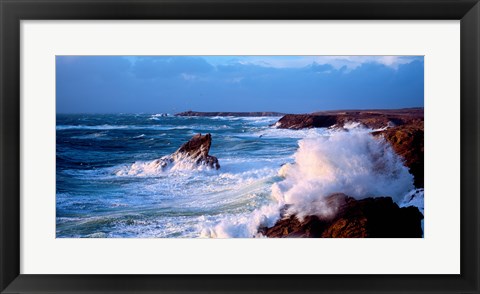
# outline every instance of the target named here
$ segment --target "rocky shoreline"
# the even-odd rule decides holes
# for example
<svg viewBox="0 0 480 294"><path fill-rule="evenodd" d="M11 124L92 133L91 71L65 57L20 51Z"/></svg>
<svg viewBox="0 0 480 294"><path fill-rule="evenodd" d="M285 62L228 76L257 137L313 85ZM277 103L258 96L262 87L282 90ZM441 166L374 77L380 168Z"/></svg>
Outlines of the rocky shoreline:
<svg viewBox="0 0 480 294"><path fill-rule="evenodd" d="M332 128L330 127L343 128L348 123L358 123L368 128L378 129L404 125L414 123L419 121L423 121L423 108L412 108L410 109L388 110L354 110L317 112L309 114L288 114L283 116L275 125L277 128L288 129L323 128Z"/></svg>
<svg viewBox="0 0 480 294"><path fill-rule="evenodd" d="M411 108L409 109L387 110L360 110L336 111L318 112L310 114L288 114L282 117L274 126L281 129L294 129L296 130L308 128L344 128L347 123L359 123L365 127L378 130L371 134L377 137L382 136L389 142L396 153L404 159L406 165L409 169L415 180L414 184L416 188L423 188L424 184L424 125L423 108Z"/></svg>
<svg viewBox="0 0 480 294"><path fill-rule="evenodd" d="M423 214L416 206L400 207L388 196L357 200L342 193L337 193L327 197L324 201L336 210L333 217L327 218L315 215L308 215L302 218L288 214L288 203L283 210L282 217L271 227L260 227L258 232L267 237L274 238L296 237L303 238L421 238L423 234L422 224ZM274 125L281 129L330 128L345 128L348 123L358 123L368 128L378 130L371 133L374 137L382 137L391 144L394 151L404 159L404 163L414 177L414 186L418 189L424 187L424 127L423 108L414 108L410 109L386 110L337 111L323 112L308 114L286 114ZM208 154L211 143L211 134L203 135L197 134L191 140L184 144L172 155L162 158L162 167L178 159L187 157L199 164L203 164L216 169L220 167L217 158ZM183 116L275 116L279 113L265 112L207 112L203 113L190 111L176 115Z"/></svg>
<svg viewBox="0 0 480 294"><path fill-rule="evenodd" d="M401 208L388 197L367 198L360 200L356 200L343 194L335 194L328 197L325 201L335 202L334 204L337 208L337 212L333 218L327 219L314 215L307 216L301 220L294 215L285 215L272 227L268 228L264 227L259 229L260 233L267 237L274 238L287 238L285 237L307 238L421 238L423 233L421 222L423 215L417 208L412 206Z"/></svg>
<svg viewBox="0 0 480 294"><path fill-rule="evenodd" d="M404 159L404 164L408 167L410 172L414 177L414 184L416 188L424 188L424 124L422 119L413 121L407 124L402 125L371 133L375 136L382 136L389 142L396 153Z"/></svg>
<svg viewBox="0 0 480 294"><path fill-rule="evenodd" d="M342 193L329 196L326 201L335 202L333 206L338 208L335 216L331 219L323 219L313 214L300 219L295 215L284 215L271 227L259 228L259 232L266 237L277 238L291 237L312 238L361 238L365 237L376 238L421 238L423 234L422 223L423 215L418 208L413 206L400 208L389 196L356 200ZM416 188L424 188L424 125L423 108L412 108L410 109L387 110L338 111L320 112L309 114L289 114L282 117L274 126L285 129L326 128L344 128L347 123L357 123L371 129L381 129L371 134L376 137L382 137L391 144L394 151L404 159L404 163L414 177L414 184Z"/></svg>
<svg viewBox="0 0 480 294"><path fill-rule="evenodd" d="M185 111L187 112L183 112L175 114L175 116L183 116L192 117L196 116L201 117L208 117L223 116L244 117L276 117L285 115L284 113L272 112L207 112L189 111Z"/></svg>

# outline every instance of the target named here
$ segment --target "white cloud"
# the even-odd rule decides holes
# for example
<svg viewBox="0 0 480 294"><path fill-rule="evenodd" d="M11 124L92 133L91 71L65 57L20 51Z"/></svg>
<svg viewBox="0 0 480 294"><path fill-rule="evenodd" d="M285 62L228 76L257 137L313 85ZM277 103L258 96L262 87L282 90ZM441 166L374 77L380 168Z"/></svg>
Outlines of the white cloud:
<svg viewBox="0 0 480 294"><path fill-rule="evenodd" d="M296 57L292 56L251 56L244 59L241 63L248 63L279 68L299 68L307 66L313 63L322 64L328 64L337 69L344 67L349 71L353 70L365 63L378 63L396 69L401 65L410 63L415 60L423 58L419 56L300 56Z"/></svg>

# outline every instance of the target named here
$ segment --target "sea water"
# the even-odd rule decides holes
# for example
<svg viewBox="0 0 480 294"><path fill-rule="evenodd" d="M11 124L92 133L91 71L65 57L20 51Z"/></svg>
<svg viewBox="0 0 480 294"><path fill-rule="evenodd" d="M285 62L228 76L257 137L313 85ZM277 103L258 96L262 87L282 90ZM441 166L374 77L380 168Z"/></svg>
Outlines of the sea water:
<svg viewBox="0 0 480 294"><path fill-rule="evenodd" d="M94 237L109 238L113 237L132 238L262 237L258 232L258 226L272 226L280 216L280 209L288 203L292 212L300 215L329 213L321 200L333 192L343 192L358 199L379 196L390 196L403 207L410 201L423 210L423 190L413 194L413 179L407 169L385 141L371 136L371 130L361 128L356 124L350 124L344 129L313 129L295 130L279 129L274 126L280 117L182 117L151 114L58 114L56 132L56 235L61 238ZM187 162L178 162L163 171L153 164L154 160L170 154L197 133L212 135L211 155L218 158L221 168L217 170Z"/></svg>

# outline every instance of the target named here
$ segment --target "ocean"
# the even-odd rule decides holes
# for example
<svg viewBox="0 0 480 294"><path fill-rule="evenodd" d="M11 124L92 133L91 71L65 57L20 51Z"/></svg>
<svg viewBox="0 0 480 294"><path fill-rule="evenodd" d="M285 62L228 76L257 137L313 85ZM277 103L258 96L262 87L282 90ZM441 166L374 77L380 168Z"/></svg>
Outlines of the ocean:
<svg viewBox="0 0 480 294"><path fill-rule="evenodd" d="M288 203L292 213L300 215L329 213L320 200L331 193L340 192L359 199L369 197L390 195L400 206L406 206L409 198L415 191L412 177L400 158L394 153L385 141L373 138L371 131L353 123L342 129L313 129L295 130L277 129L274 125L280 117L180 117L155 114L57 114L56 130L56 238L98 237L103 238L196 238L262 237L258 232L258 226L272 226L279 218L282 207ZM197 133L213 135L209 154L218 158L221 168L217 170L187 162L177 162L165 170L158 169L152 162L175 151ZM423 190L421 198L417 197L414 205L423 210Z"/></svg>

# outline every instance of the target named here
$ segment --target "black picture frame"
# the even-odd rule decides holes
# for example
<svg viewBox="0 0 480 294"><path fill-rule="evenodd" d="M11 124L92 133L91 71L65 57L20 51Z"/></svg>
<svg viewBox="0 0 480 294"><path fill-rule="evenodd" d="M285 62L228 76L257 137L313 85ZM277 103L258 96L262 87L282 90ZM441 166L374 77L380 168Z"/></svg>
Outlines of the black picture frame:
<svg viewBox="0 0 480 294"><path fill-rule="evenodd" d="M0 217L0 293L101 293L105 292L140 293L152 292L175 293L304 293L308 292L325 293L479 293L479 171L479 117L480 7L477 0L313 0L175 0L97 0L0 0L1 36L0 63L1 67L0 118ZM374 19L441 20L446 19L461 20L461 275L455 275L124 275L20 275L20 20L43 20L54 19L118 20L131 19L305 19Z"/></svg>

